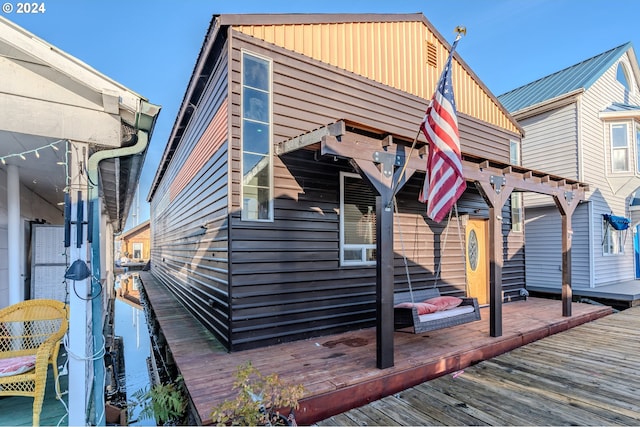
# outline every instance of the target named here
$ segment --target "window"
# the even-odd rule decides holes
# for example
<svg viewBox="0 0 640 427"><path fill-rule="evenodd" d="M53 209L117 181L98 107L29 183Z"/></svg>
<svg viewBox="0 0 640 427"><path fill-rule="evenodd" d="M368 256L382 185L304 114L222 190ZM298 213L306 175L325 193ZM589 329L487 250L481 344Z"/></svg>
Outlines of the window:
<svg viewBox="0 0 640 427"><path fill-rule="evenodd" d="M341 265L375 265L376 259L376 232L375 195L361 177L355 174L341 173L340 198L340 236L341 241L340 256Z"/></svg>
<svg viewBox="0 0 640 427"><path fill-rule="evenodd" d="M516 232L522 232L523 230L523 199L523 194L520 192L512 192L511 197L511 231Z"/></svg>
<svg viewBox="0 0 640 427"><path fill-rule="evenodd" d="M630 87L630 82L629 75L625 66L620 62L618 64L616 77L618 82L622 84L627 92L630 91L631 85Z"/></svg>
<svg viewBox="0 0 640 427"><path fill-rule="evenodd" d="M616 124L611 124L611 134L612 156L612 172L625 172L629 171L629 149L627 137L627 124L621 123Z"/></svg>
<svg viewBox="0 0 640 427"><path fill-rule="evenodd" d="M271 137L272 129L271 106L271 62L243 51L242 56L242 174L243 178L242 193L242 220L269 221L273 219L272 191Z"/></svg>
<svg viewBox="0 0 640 427"><path fill-rule="evenodd" d="M609 222L605 219L603 222L603 231L604 235L603 242L603 254L608 255L615 255L624 253L624 239L626 230L617 230L611 226Z"/></svg>
<svg viewBox="0 0 640 427"><path fill-rule="evenodd" d="M518 141L511 140L510 143L510 163L514 165L520 166L521 164L520 151L520 142Z"/></svg>
<svg viewBox="0 0 640 427"><path fill-rule="evenodd" d="M524 216L523 213L523 194L519 192L512 192L511 197L511 230L514 232L523 232L523 227ZM512 140L510 142L510 163L514 165L521 165L520 150L520 142Z"/></svg>
<svg viewBox="0 0 640 427"><path fill-rule="evenodd" d="M132 244L133 252L133 259L142 259L143 257L143 243L139 242L135 242Z"/></svg>

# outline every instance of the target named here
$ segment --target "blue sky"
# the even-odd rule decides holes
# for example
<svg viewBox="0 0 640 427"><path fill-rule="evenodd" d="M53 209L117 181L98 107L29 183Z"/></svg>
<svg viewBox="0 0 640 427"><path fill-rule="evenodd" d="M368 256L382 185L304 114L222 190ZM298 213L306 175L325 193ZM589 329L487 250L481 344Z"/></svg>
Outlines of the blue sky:
<svg viewBox="0 0 640 427"><path fill-rule="evenodd" d="M163 107L156 126L141 178L140 220L148 219L148 208L145 199L173 125L212 16L223 13L422 13L450 43L455 37L453 30L458 24L467 27L467 35L458 44L458 52L489 89L497 95L630 41L637 53L640 48L640 31L637 26L640 15L640 0L398 0L387 2L372 0L331 0L300 2L276 0L54 0L44 1L45 12L40 14L16 14L17 1L9 0L15 11L0 14L129 88Z"/></svg>

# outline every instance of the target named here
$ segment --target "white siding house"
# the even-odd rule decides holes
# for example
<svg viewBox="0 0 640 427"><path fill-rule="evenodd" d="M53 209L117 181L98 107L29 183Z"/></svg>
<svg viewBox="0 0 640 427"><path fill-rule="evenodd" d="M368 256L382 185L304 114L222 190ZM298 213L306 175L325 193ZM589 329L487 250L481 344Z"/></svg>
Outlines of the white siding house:
<svg viewBox="0 0 640 427"><path fill-rule="evenodd" d="M572 285L575 294L606 298L611 298L610 285L624 284L628 286L634 285L635 274L634 229L638 221L630 203L640 185L640 74L637 60L631 43L627 43L567 68L501 95L499 99L524 129L525 133L521 148L522 166L579 180L589 185L585 201L577 208L573 218L572 265ZM556 260L561 249L556 230L560 227L560 218L551 199L536 195L525 195L526 283L530 290L560 291L561 273ZM616 230L608 220L609 216L629 219L630 227L626 230Z"/></svg>
<svg viewBox="0 0 640 427"><path fill-rule="evenodd" d="M48 288L67 304L69 315L68 339L65 343L68 359L68 425L104 425L106 384L105 361L109 300L114 297L113 236L123 230L133 198L135 185L140 176L150 137L160 108L84 63L0 16L0 195L0 308L41 296L30 289ZM56 253L65 263L63 272L49 265L42 277L36 274L28 281L29 264L37 264L36 250L48 249L47 254L64 247L64 254ZM66 231L41 240L31 240L33 225L46 224ZM67 274L76 261L91 269L91 275L83 278Z"/></svg>

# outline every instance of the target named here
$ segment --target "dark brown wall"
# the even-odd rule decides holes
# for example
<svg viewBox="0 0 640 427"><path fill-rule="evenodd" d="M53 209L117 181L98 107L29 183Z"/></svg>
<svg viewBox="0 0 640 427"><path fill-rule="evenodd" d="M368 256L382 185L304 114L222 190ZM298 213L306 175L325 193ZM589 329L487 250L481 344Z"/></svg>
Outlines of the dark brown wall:
<svg viewBox="0 0 640 427"><path fill-rule="evenodd" d="M344 71L278 48L245 35L232 32L234 38L221 49L209 85L152 202L153 243L152 272L232 351L372 326L375 320L375 267L339 267L339 171L354 172L346 161L320 158L312 151L302 150L274 158L275 199L273 223L240 221L240 68L241 48L273 59L274 119L274 144L341 119L346 119L412 140L423 115L426 101ZM442 259L442 272L437 284L443 293L462 295L465 285L465 262L455 220L451 225L443 254L443 225L434 224L426 219L424 206L416 201L422 177L417 175L398 195L399 210L394 241L396 289L407 288L407 281L401 247L405 247L413 289L435 285L435 272ZM227 94L231 94L228 108L232 134L229 142L225 143L177 196L168 202L162 199ZM473 155L508 162L510 134L466 116L459 116L463 152ZM519 256L523 239L506 234L505 288L525 276ZM476 215L487 215L486 206L478 193L470 188L459 202L460 213L479 211ZM207 230L200 228L208 220Z"/></svg>
<svg viewBox="0 0 640 427"><path fill-rule="evenodd" d="M226 44L218 48L218 59L212 66L210 79L202 82L205 87L201 98L194 109L191 120L185 130L180 144L151 202L152 240L151 272L156 278L167 286L186 308L190 311L218 337L224 345L229 346L229 312L228 289L229 268L228 167L228 141L221 141L213 156L197 171L187 171L189 176L194 175L184 188L175 188L180 182L179 175L189 165L194 165L193 156L198 156L196 146L201 147L208 141L212 118L224 107L228 93ZM226 128L226 113L223 121Z"/></svg>

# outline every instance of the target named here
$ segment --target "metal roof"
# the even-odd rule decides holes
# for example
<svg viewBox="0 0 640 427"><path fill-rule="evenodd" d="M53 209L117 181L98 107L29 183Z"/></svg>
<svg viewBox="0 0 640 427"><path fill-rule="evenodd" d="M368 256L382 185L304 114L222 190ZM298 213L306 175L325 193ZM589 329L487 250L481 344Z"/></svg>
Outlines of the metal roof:
<svg viewBox="0 0 640 427"><path fill-rule="evenodd" d="M512 90L497 97L506 109L512 113L557 97L582 89L586 90L628 50L632 48L632 43L628 42L624 44L574 65Z"/></svg>
<svg viewBox="0 0 640 427"><path fill-rule="evenodd" d="M633 111L637 112L640 111L640 106L620 103L613 103L603 110L605 112L622 112Z"/></svg>

